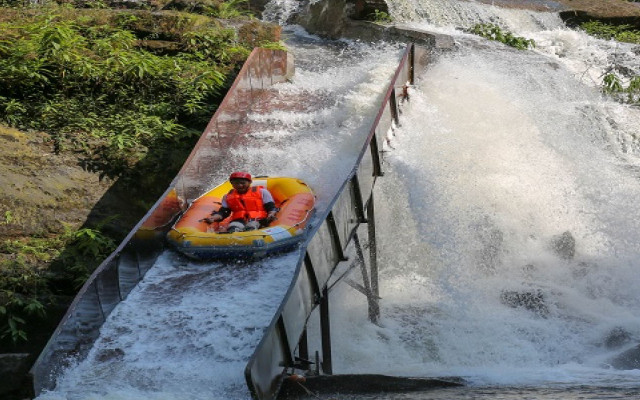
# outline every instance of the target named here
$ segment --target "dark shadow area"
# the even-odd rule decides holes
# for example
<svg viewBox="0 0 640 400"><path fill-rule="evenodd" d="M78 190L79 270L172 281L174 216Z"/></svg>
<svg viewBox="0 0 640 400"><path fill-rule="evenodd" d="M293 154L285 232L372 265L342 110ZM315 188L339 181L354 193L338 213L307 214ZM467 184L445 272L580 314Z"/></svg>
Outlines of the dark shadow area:
<svg viewBox="0 0 640 400"><path fill-rule="evenodd" d="M307 377L292 375L283 381L282 388L277 398L281 400L288 399L309 399L316 398L320 395L334 394L339 398L344 395L361 394L387 394L426 391L431 389L464 386L464 380L456 377L431 378L398 377L373 374L348 374L346 375L326 375Z"/></svg>
<svg viewBox="0 0 640 400"><path fill-rule="evenodd" d="M566 25L572 28L579 28L582 23L595 21L613 25L629 25L637 29L640 29L640 16L622 16L608 17L595 15L585 11L578 11L572 10L570 11L563 11L559 13L560 16Z"/></svg>

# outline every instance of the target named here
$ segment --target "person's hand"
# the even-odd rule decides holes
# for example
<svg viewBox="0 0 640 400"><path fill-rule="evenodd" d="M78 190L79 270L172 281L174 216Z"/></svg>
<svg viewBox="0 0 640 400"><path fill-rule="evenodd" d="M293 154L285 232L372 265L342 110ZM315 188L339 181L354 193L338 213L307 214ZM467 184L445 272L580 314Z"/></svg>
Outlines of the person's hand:
<svg viewBox="0 0 640 400"><path fill-rule="evenodd" d="M223 219L221 215L217 214L215 214L211 216L206 218L201 219L200 221L205 222L208 224L221 221Z"/></svg>
<svg viewBox="0 0 640 400"><path fill-rule="evenodd" d="M266 223L269 224L275 220L276 218L275 212L270 212L265 219Z"/></svg>

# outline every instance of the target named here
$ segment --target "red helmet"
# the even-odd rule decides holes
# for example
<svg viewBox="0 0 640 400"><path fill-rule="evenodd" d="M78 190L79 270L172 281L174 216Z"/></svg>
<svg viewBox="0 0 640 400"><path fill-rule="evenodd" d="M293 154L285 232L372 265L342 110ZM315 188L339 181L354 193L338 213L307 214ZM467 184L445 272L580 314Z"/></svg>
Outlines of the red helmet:
<svg viewBox="0 0 640 400"><path fill-rule="evenodd" d="M250 174L246 172L234 172L230 175L229 180L238 179L245 179L251 181L252 181L252 178Z"/></svg>

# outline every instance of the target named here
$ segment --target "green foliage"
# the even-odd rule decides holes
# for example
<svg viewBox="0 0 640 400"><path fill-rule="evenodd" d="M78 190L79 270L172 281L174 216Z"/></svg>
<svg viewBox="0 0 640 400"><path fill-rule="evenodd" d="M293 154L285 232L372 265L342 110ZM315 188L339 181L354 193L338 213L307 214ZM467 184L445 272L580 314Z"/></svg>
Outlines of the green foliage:
<svg viewBox="0 0 640 400"><path fill-rule="evenodd" d="M247 0L228 0L226 1L220 2L218 7L217 12L212 13L211 16L224 19L228 19L237 18L250 15L251 14L247 7Z"/></svg>
<svg viewBox="0 0 640 400"><path fill-rule="evenodd" d="M392 19L388 13L384 11L381 11L375 8L374 12L368 15L368 19L372 21L385 23L390 21L391 23Z"/></svg>
<svg viewBox="0 0 640 400"><path fill-rule="evenodd" d="M15 344L28 338L24 329L27 317L45 317L44 306L39 299L47 292L46 282L41 271L31 268L22 256L0 262L0 339L8 338Z"/></svg>
<svg viewBox="0 0 640 400"><path fill-rule="evenodd" d="M35 267L35 265L56 260L57 268L62 269L66 278L77 287L81 286L97 265L102 260L115 249L115 242L100 231L102 225L109 221L105 220L97 229L85 228L77 230L67 229L62 235L49 238L29 238L21 240L6 240L0 244L0 253L6 256L0 264L0 339L9 338L14 344L27 338L24 328L28 318L40 318L45 316L42 300L49 294L47 271Z"/></svg>
<svg viewBox="0 0 640 400"><path fill-rule="evenodd" d="M261 43L259 47L272 50L282 50L286 51L287 49L285 45L281 42L263 42L265 43Z"/></svg>
<svg viewBox="0 0 640 400"><path fill-rule="evenodd" d="M100 226L98 229L84 228L77 230L67 230L62 238L66 245L65 250L59 256L57 262L62 264L62 266L69 279L79 288L103 259L107 257L116 247L114 241L100 231Z"/></svg>
<svg viewBox="0 0 640 400"><path fill-rule="evenodd" d="M627 86L623 83L623 79L614 72L609 72L603 76L602 88L603 92L612 96L622 102L632 104L640 104L640 76L635 76L628 80Z"/></svg>
<svg viewBox="0 0 640 400"><path fill-rule="evenodd" d="M478 35L487 39L497 41L520 50L525 50L529 48L535 48L535 41L532 39L527 39L523 37L518 37L509 32L503 30L498 26L494 24L477 24L468 32Z"/></svg>
<svg viewBox="0 0 640 400"><path fill-rule="evenodd" d="M183 40L183 48L199 60L210 60L229 61L228 51L229 49L228 43L232 41L235 36L235 31L231 29L214 30L192 31L184 35Z"/></svg>
<svg viewBox="0 0 640 400"><path fill-rule="evenodd" d="M607 40L616 40L621 42L636 43L640 43L640 30L635 29L633 26L626 24L616 25L604 23L597 21L589 21L581 24L580 27L589 34L596 37Z"/></svg>
<svg viewBox="0 0 640 400"><path fill-rule="evenodd" d="M210 117L236 63L244 61L250 50L237 43L234 30L204 24L196 30L181 32L174 25L172 35L178 35L179 53L171 56L152 53L138 47L137 35L126 28L144 19L143 14L116 13L112 23L99 24L100 18L72 18L74 14L55 14L56 8L41 9L30 20L0 22L0 119L14 127L44 131L50 134L57 151L70 150L85 154L87 168L113 177L121 176L148 155L149 149L166 146L175 148L176 144L191 140ZM186 25L189 18L174 17Z"/></svg>
<svg viewBox="0 0 640 400"><path fill-rule="evenodd" d="M622 92L624 89L621 82L619 76L614 73L607 73L603 78L603 88L604 92L609 93L615 93Z"/></svg>

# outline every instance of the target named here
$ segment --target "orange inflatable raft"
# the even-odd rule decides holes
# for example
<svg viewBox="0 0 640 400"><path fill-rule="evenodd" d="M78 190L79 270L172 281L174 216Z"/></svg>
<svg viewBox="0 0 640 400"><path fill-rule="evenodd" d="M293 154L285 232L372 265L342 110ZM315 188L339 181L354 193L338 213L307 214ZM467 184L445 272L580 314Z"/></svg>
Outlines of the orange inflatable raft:
<svg viewBox="0 0 640 400"><path fill-rule="evenodd" d="M227 233L226 229L229 222L229 218L219 223L208 224L202 220L221 207L222 197L232 189L230 182L226 182L216 187L195 200L191 204L167 234L168 241L180 252L191 258L198 259L206 259L240 257L255 257L294 248L304 236L306 226L315 206L315 197L311 189L301 180L288 177L255 177L251 186L263 186L271 193L279 210L274 221L268 226L261 229L239 232Z"/></svg>

